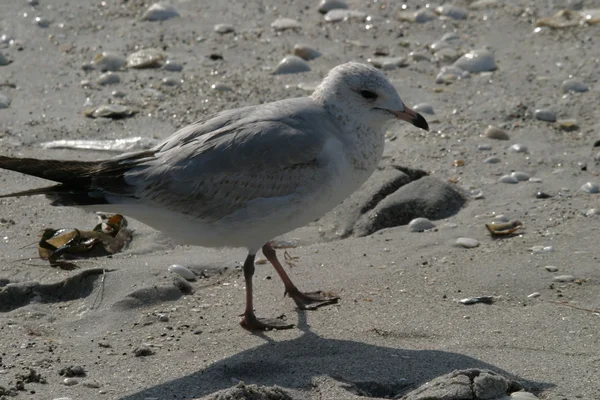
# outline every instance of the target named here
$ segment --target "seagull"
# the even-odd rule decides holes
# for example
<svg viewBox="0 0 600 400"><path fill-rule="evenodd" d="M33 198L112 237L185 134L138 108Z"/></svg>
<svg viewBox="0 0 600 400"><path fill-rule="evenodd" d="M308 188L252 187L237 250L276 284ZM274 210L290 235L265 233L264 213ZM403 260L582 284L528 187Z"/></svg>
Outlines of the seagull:
<svg viewBox="0 0 600 400"><path fill-rule="evenodd" d="M223 111L184 127L153 148L99 161L46 160L0 156L0 168L19 172L57 182L55 185L3 195L0 198L43 194L56 206L73 206L95 211L116 212L138 220L170 236L179 243L209 247L241 247L249 250L243 268L245 282L246 304L240 325L249 330L289 329L294 326L278 318L257 318L253 303L253 281L255 255L260 249L283 281L285 292L300 309L313 309L338 302L339 298L321 292L304 293L295 286L278 259L271 240L321 217L358 189L375 170L383 154L385 129L391 121L402 120L424 130L429 129L425 118L404 104L393 85L381 71L363 64L351 62L333 68L310 96Z"/></svg>

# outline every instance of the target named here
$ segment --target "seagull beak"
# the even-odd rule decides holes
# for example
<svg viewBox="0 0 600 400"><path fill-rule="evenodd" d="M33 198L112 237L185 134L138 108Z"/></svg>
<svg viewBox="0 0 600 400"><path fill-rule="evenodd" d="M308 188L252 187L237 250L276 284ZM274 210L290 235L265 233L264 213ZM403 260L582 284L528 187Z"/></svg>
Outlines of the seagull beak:
<svg viewBox="0 0 600 400"><path fill-rule="evenodd" d="M389 112L395 115L399 119L406 121L410 123L416 127L429 131L429 127L427 122L423 116L411 109L405 106L404 111L397 111L389 110Z"/></svg>

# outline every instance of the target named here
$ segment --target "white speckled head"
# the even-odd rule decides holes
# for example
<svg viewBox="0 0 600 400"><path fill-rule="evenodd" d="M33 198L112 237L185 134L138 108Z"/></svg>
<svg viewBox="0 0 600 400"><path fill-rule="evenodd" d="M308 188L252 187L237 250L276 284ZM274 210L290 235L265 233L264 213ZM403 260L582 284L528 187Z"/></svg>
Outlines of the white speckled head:
<svg viewBox="0 0 600 400"><path fill-rule="evenodd" d="M332 69L314 92L311 97L333 113L339 116L343 115L373 129L381 130L385 123L393 119L400 119L405 120L422 129L428 129L425 119L417 113L405 106L393 85L382 72L371 66L353 62L349 62L338 66Z"/></svg>

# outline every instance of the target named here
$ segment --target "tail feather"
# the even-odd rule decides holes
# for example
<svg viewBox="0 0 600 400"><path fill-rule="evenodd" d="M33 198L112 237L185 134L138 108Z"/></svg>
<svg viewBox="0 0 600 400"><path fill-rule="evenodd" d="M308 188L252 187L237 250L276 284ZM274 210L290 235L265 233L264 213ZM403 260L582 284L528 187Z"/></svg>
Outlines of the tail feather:
<svg viewBox="0 0 600 400"><path fill-rule="evenodd" d="M4 156L0 156L0 168L14 171L72 186L85 186L90 184L92 179L90 172L98 168L101 162L95 161L72 161L50 160L44 160L29 158L15 158Z"/></svg>

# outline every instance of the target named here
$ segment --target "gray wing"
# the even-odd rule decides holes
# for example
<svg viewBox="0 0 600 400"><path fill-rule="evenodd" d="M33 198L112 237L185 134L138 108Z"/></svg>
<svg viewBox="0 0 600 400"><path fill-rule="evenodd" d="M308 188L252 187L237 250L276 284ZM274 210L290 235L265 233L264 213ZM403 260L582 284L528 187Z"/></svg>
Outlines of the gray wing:
<svg viewBox="0 0 600 400"><path fill-rule="evenodd" d="M310 189L306 183L321 179L322 170L319 165L327 162L323 149L327 140L334 140L338 133L328 113L309 99L293 99L225 112L212 119L194 124L178 132L156 148L153 156L125 173L125 182L129 185L133 197L206 220L216 220L246 206L250 201L260 198L272 198L290 196Z"/></svg>

